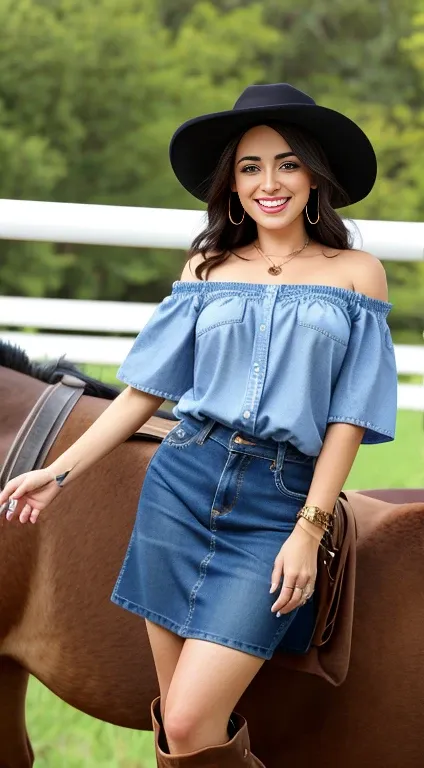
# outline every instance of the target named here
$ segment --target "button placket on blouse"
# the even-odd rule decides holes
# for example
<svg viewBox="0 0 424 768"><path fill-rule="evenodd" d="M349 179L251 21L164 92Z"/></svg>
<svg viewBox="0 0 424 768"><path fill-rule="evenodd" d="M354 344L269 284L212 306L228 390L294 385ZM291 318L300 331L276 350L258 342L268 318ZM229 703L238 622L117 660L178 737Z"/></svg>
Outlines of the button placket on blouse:
<svg viewBox="0 0 424 768"><path fill-rule="evenodd" d="M273 309L274 309L277 293L278 286L270 286L266 287L266 291L262 305L262 313L261 322L259 326L259 331L256 335L254 348L252 354L252 362L244 406L244 410L242 416L244 421L250 421L251 426L254 426L264 383L269 344Z"/></svg>

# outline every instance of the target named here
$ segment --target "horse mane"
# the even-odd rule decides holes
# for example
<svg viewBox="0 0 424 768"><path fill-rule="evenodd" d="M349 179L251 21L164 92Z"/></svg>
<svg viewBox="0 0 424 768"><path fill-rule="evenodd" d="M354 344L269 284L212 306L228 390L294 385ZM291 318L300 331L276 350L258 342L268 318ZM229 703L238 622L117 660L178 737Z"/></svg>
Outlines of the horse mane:
<svg viewBox="0 0 424 768"><path fill-rule="evenodd" d="M116 398L120 391L117 387L105 384L98 380L89 376L78 369L76 365L70 362L63 356L56 360L44 362L31 361L26 353L22 348L4 341L0 340L0 365L40 380L48 384L55 384L66 374L75 376L85 383L84 393L90 396L112 400Z"/></svg>

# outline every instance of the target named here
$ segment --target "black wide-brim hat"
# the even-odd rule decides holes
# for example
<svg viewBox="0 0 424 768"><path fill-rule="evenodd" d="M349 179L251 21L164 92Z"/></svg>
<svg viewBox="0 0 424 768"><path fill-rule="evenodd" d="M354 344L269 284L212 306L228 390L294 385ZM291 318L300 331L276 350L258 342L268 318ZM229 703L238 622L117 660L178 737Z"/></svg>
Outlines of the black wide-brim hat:
<svg viewBox="0 0 424 768"><path fill-rule="evenodd" d="M293 124L305 129L319 142L328 160L329 165L335 177L348 196L346 202L335 189L330 199L334 208L360 201L369 194L375 182L377 171L376 157L371 143L360 127L346 116L332 109L317 105L311 97L289 84L288 83L253 85L246 88L236 102L232 110L208 114L193 118L183 123L175 132L170 143L170 161L176 176L182 185L194 196L207 203L209 189L220 157L229 141L256 125L266 124L267 120Z"/></svg>

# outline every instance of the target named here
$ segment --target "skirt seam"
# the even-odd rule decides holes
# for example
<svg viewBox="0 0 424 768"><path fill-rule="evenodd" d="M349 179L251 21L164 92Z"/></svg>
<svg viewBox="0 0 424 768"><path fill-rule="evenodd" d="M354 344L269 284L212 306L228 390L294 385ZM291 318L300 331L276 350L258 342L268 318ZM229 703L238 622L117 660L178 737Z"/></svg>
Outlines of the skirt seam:
<svg viewBox="0 0 424 768"><path fill-rule="evenodd" d="M187 631L188 627L192 620L195 608L197 595L198 592L205 580L207 572L208 566L216 552L216 524L214 520L212 525L210 545L208 553L202 560L200 564L200 572L197 580L191 591L189 601L189 611L185 621L181 628L181 633L183 634Z"/></svg>

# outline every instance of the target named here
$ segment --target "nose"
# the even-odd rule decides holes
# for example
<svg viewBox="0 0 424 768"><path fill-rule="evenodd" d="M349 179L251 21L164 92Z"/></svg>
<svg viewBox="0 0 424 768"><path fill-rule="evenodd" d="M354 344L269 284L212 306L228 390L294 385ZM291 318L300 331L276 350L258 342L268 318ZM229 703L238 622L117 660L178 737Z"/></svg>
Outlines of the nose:
<svg viewBox="0 0 424 768"><path fill-rule="evenodd" d="M269 169L265 171L265 175L263 180L262 187L263 191L270 196L281 189L281 185L277 177L273 168L269 168Z"/></svg>

